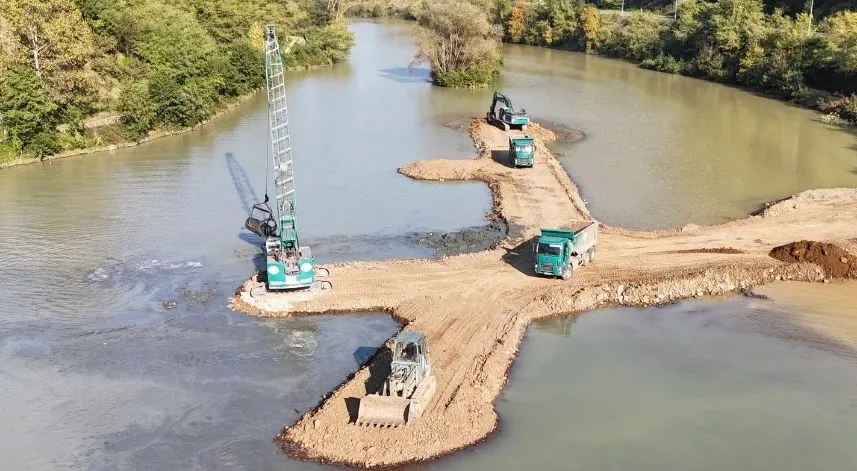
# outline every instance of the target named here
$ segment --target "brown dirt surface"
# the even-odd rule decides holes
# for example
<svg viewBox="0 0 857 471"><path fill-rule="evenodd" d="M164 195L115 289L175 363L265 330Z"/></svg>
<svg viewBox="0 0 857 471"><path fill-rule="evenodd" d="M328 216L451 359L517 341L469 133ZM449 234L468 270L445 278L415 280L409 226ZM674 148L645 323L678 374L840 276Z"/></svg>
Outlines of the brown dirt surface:
<svg viewBox="0 0 857 471"><path fill-rule="evenodd" d="M820 265L806 261L784 262L768 256L772 248L804 239L842 244L857 237L857 190L841 189L807 191L770 207L761 214L715 226L688 225L681 229L640 232L601 225L595 262L576 270L570 281L534 276L531 240L540 227L566 227L593 220L577 189L543 142L545 135L537 140L534 168L515 169L508 166L508 134L477 119L467 128L479 153L473 161L447 160L419 161L398 170L413 179L440 181L473 180L486 182L492 193L495 217L523 228L495 249L432 260L400 260L340 263L328 266L334 289L320 293L268 294L257 280L249 279L231 300L233 308L257 315L288 316L383 309L407 325L403 328L425 333L438 388L424 415L406 427L395 429L364 428L352 424L360 398L372 389L383 366L374 362L361 369L293 425L285 427L276 440L292 455L317 461L367 467L385 467L433 459L480 442L496 429L498 419L493 404L505 385L506 375L529 322L542 317L584 311L611 305L643 306L665 304L684 299L750 290L753 286L784 279L822 282L827 275Z"/></svg>
<svg viewBox="0 0 857 471"><path fill-rule="evenodd" d="M846 278L857 278L857 258L836 245L825 243L803 240L776 247L769 252L771 257L784 262L810 262L821 266L824 270L827 277L839 279Z"/></svg>

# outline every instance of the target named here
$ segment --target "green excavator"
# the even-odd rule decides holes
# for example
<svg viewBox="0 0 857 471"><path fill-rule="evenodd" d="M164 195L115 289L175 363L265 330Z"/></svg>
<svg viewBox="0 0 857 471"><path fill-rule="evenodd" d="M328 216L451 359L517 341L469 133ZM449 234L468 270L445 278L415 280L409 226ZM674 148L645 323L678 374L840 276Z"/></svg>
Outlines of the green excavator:
<svg viewBox="0 0 857 471"><path fill-rule="evenodd" d="M518 129L526 131L529 120L526 110L522 108L520 111L516 111L510 99L499 92L495 91L490 108L486 116L488 123L499 127L506 131L513 129Z"/></svg>
<svg viewBox="0 0 857 471"><path fill-rule="evenodd" d="M277 217L268 202L267 185L264 201L253 206L250 216L245 221L245 228L263 238L266 258L266 286L268 290L306 289L315 286L328 290L331 286L327 278L329 274L326 268L317 267L309 246L300 246L296 220L295 179L284 83L284 69L274 25L267 25L265 32L265 65L268 100L270 147L272 153L273 179L276 190Z"/></svg>

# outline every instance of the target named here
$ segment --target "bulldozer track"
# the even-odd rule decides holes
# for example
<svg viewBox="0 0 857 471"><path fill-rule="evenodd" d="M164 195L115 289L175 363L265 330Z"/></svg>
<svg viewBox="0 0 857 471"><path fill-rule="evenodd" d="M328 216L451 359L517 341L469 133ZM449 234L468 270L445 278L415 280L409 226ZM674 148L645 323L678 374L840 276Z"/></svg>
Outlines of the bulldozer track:
<svg viewBox="0 0 857 471"><path fill-rule="evenodd" d="M418 419L404 427L388 429L350 426L346 401L363 396L371 365L363 368L329 396L323 404L283 430L276 440L291 453L305 459L364 467L392 466L439 457L479 442L492 434L498 419L493 404L506 383L506 375L529 323L542 317L586 311L609 305L646 306L745 290L753 286L783 279L821 281L827 277L822 266L807 262L785 263L768 255L774 247L804 239L829 242L852 251L857 245L857 189L809 190L769 206L760 215L713 226L638 232L602 225L595 262L577 269L570 281L534 276L529 241L541 226L562 227L593 220L574 184L544 144L553 134L533 122L527 132L537 140L535 163L533 168L511 169L503 159L509 135L477 118L467 128L479 153L475 160L421 160L397 170L410 178L432 181L483 181L490 187L495 216L522 229L493 250L432 260L394 260L379 262L352 262L331 265L331 278L338 288L314 293L257 297L250 295L256 282L249 279L231 300L233 308L257 315L286 316L364 310L384 310L426 336L437 391Z"/></svg>

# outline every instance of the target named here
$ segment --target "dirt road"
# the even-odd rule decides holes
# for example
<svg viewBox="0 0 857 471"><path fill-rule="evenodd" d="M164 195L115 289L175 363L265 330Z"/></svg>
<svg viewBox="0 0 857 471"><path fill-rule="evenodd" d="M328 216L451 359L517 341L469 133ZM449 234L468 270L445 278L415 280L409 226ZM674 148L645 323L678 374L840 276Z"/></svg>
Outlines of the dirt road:
<svg viewBox="0 0 857 471"><path fill-rule="evenodd" d="M543 226L561 227L592 218L575 186L543 143L553 134L536 126L531 133L537 136L536 166L516 170L506 165L507 134L479 120L468 129L480 154L472 161L448 160L420 161L398 170L411 178L437 181L482 180L492 189L495 215L523 227L523 236L507 240L495 250L440 259L349 263L330 266L333 291L280 296L266 293L250 279L233 298L233 307L252 314L276 316L363 310L387 310L408 324L405 328L425 332L438 388L425 414L409 426L397 429L360 428L350 423L356 414L356 400L367 392L366 384L375 365L364 368L278 437L278 442L294 455L313 460L369 467L394 465L435 458L479 442L494 430L498 420L492 404L505 384L507 372L527 325L538 317L590 310L606 304L647 305L736 291L778 279L823 281L826 269L800 251L785 252L802 262L784 263L768 255L774 247L803 239L832 242L852 251L857 234L857 189L811 190L771 206L761 215L721 225L651 232L634 232L602 226L595 263L577 270L570 281L534 277L529 239ZM829 253L825 245L812 253L820 257ZM845 274L857 278L857 268Z"/></svg>

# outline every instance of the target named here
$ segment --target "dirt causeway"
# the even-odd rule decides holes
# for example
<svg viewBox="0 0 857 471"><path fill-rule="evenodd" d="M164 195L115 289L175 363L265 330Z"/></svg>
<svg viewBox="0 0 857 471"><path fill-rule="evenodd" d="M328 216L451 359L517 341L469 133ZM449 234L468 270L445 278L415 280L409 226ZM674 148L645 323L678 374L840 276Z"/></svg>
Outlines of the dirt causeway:
<svg viewBox="0 0 857 471"><path fill-rule="evenodd" d="M578 190L543 143L555 137L550 131L535 125L530 133L537 136L536 166L516 170L507 166L507 134L477 119L468 128L479 154L473 161L447 160L418 161L398 170L413 179L440 181L477 180L487 183L492 191L495 217L520 227L496 249L433 260L404 260L344 263L329 266L333 290L295 294L267 294L253 278L240 287L231 301L233 308L256 315L281 316L365 310L386 310L407 324L405 329L425 332L438 388L424 415L409 426L396 429L361 428L350 423L356 414L357 398L364 396L374 364L363 368L275 439L293 456L323 462L368 467L384 467L433 459L479 442L490 435L499 421L492 405L504 387L506 375L528 324L539 317L590 310L605 305L644 306L744 290L779 279L822 281L832 275L855 276L855 271L817 265L827 253L851 261L857 235L857 189L810 190L779 202L746 219L708 227L689 225L679 229L639 233L601 225L596 262L577 270L570 281L534 277L530 240L542 226L561 227L592 219ZM780 249L780 260L768 254L775 248L803 240L825 244L802 243L798 250Z"/></svg>

